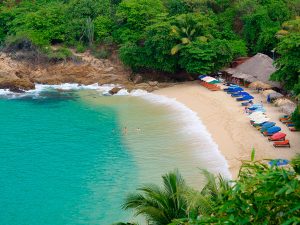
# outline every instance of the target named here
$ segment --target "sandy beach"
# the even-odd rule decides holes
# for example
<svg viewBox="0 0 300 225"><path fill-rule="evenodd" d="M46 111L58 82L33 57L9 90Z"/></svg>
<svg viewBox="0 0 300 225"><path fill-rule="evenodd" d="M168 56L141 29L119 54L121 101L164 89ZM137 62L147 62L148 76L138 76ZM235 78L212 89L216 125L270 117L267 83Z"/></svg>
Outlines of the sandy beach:
<svg viewBox="0 0 300 225"><path fill-rule="evenodd" d="M196 112L213 137L214 141L218 144L220 152L224 155L229 165L233 178L237 176L242 160L249 160L253 147L256 152L256 160L281 158L290 159L298 153L300 153L300 132L291 132L285 125L280 122L278 118L284 114L278 108L267 103L264 96L251 90L247 90L255 97L254 103L258 103L262 101L267 111L266 113L269 118L282 128L282 132L288 134L286 139L290 140L291 148L276 148L258 131L254 127L250 125L249 119L246 115L242 106L234 98L222 91L213 92L201 86L196 82L190 82L166 88L155 91L154 93L172 98L174 98Z"/></svg>

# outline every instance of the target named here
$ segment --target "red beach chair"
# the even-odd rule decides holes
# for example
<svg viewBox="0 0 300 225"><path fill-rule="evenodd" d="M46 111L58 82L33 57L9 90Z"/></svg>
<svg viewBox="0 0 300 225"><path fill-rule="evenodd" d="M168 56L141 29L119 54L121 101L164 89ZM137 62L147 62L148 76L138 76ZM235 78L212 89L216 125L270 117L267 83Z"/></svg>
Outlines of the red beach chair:
<svg viewBox="0 0 300 225"><path fill-rule="evenodd" d="M273 146L276 147L289 147L290 149L290 145L289 140L284 140L286 141L274 142Z"/></svg>
<svg viewBox="0 0 300 225"><path fill-rule="evenodd" d="M295 128L296 127L289 127L289 130L293 132L295 132L300 131L300 130Z"/></svg>
<svg viewBox="0 0 300 225"><path fill-rule="evenodd" d="M272 135L272 136L267 139L270 141L284 141L286 136L286 134L281 132L279 132Z"/></svg>

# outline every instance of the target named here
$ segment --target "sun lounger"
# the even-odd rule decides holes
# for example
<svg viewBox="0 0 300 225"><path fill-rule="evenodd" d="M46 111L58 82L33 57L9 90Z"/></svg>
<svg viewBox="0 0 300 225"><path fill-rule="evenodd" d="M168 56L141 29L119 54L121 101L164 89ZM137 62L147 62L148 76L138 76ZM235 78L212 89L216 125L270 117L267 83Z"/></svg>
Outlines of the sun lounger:
<svg viewBox="0 0 300 225"><path fill-rule="evenodd" d="M296 132L300 131L300 129L296 129L295 127L289 127L289 130L293 132Z"/></svg>
<svg viewBox="0 0 300 225"><path fill-rule="evenodd" d="M240 98L235 99L238 101L244 101L253 99L254 97L250 95L246 95L248 96L244 96Z"/></svg>
<svg viewBox="0 0 300 225"><path fill-rule="evenodd" d="M241 105L244 106L248 106L251 102L252 104L252 100L250 100L246 102L242 102Z"/></svg>
<svg viewBox="0 0 300 225"><path fill-rule="evenodd" d="M245 92L239 92L231 94L232 97L236 97L245 96L249 95L249 93Z"/></svg>
<svg viewBox="0 0 300 225"><path fill-rule="evenodd" d="M284 124L291 123L294 121L290 120L286 120L284 121L280 121Z"/></svg>
<svg viewBox="0 0 300 225"><path fill-rule="evenodd" d="M276 147L289 147L290 149L290 145L289 140L284 140L286 141L274 142L273 146Z"/></svg>
<svg viewBox="0 0 300 225"><path fill-rule="evenodd" d="M289 121L291 119L290 115L289 117L282 117L278 119L282 122L285 121Z"/></svg>
<svg viewBox="0 0 300 225"><path fill-rule="evenodd" d="M289 160L285 159L272 159L274 160L270 160L269 163L270 166L283 166L288 164L289 162Z"/></svg>
<svg viewBox="0 0 300 225"><path fill-rule="evenodd" d="M293 123L287 123L286 126L289 127L295 127L295 124Z"/></svg>
<svg viewBox="0 0 300 225"><path fill-rule="evenodd" d="M277 126L273 126L273 127L267 129L267 131L263 132L263 135L266 136L271 136L276 133L282 130L281 129L281 128Z"/></svg>
<svg viewBox="0 0 300 225"><path fill-rule="evenodd" d="M277 132L279 133L276 133L267 139L270 141L284 141L286 136L286 134L281 132Z"/></svg>

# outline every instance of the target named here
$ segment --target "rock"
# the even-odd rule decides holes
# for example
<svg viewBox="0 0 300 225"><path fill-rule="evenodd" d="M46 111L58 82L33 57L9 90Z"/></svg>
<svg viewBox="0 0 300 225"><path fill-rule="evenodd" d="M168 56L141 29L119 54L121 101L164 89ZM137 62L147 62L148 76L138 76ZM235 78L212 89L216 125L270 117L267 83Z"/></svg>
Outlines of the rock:
<svg viewBox="0 0 300 225"><path fill-rule="evenodd" d="M151 86L157 86L158 85L158 81L150 81L147 83Z"/></svg>
<svg viewBox="0 0 300 225"><path fill-rule="evenodd" d="M118 93L121 89L122 88L115 87L108 92L112 95L113 95Z"/></svg>
<svg viewBox="0 0 300 225"><path fill-rule="evenodd" d="M135 89L140 89L145 90L149 92L152 92L154 89L154 87L149 85L148 83L143 83L135 85Z"/></svg>
<svg viewBox="0 0 300 225"><path fill-rule="evenodd" d="M143 79L144 78L140 75L136 75L133 80L134 85L135 84L139 84L142 83Z"/></svg>
<svg viewBox="0 0 300 225"><path fill-rule="evenodd" d="M114 67L107 67L109 68L105 68L104 71L107 72L112 72L114 69Z"/></svg>
<svg viewBox="0 0 300 225"><path fill-rule="evenodd" d="M17 93L24 92L21 90L30 90L35 88L35 87L34 83L27 78L21 79L12 79L6 78L8 79L0 79L0 89L8 89L14 92L19 92Z"/></svg>

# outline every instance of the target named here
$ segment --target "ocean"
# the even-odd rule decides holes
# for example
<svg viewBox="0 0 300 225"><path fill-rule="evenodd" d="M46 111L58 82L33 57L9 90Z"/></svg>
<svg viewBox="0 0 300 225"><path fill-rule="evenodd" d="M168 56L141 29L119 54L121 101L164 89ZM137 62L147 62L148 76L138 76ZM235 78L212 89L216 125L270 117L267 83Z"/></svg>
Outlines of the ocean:
<svg viewBox="0 0 300 225"><path fill-rule="evenodd" d="M200 168L230 177L225 159L219 152L217 146L196 114L175 100L139 91L130 94L124 89L116 96L102 96L111 86L99 87L95 85L84 87L66 84L57 86L39 85L35 91L30 91L24 94L15 95L5 90L0 91L0 210L0 224L11 225L58 225L62 224L79 225L83 224L94 225L106 225L121 221L133 221L131 212L123 211L121 207L127 194L133 191L143 183L160 183L161 175L178 168L190 185L200 188L203 181L200 172Z"/></svg>

